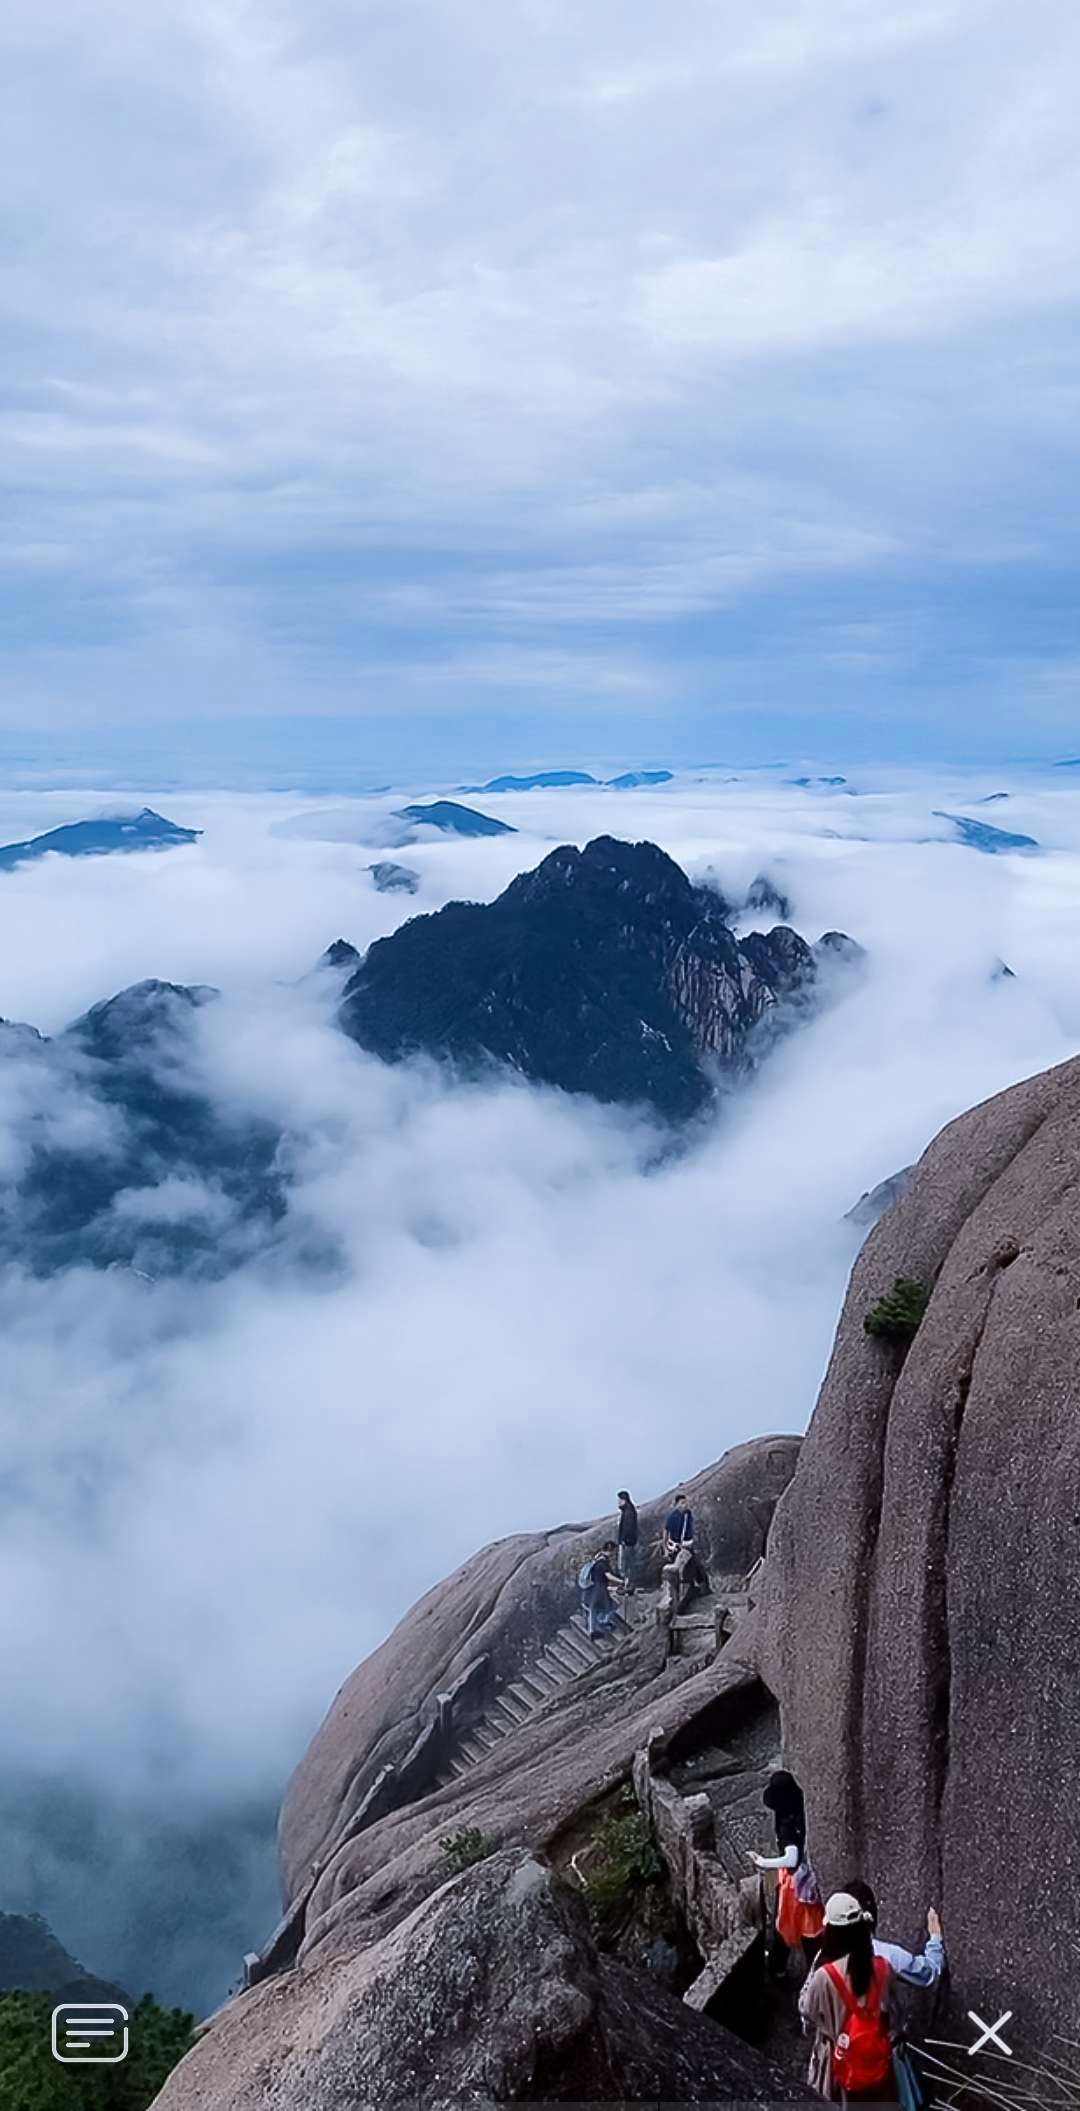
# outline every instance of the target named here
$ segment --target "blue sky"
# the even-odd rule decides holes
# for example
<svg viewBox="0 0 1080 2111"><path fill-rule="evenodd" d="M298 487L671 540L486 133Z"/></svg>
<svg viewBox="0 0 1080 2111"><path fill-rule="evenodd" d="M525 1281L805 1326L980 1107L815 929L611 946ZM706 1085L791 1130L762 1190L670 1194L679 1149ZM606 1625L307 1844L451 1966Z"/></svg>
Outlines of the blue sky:
<svg viewBox="0 0 1080 2111"><path fill-rule="evenodd" d="M149 9L133 0L9 0L0 37L5 167L1 757L104 759L183 752L207 768L307 751L378 772L592 759L738 761L788 754L1051 757L1080 750L1076 491L1080 17L1062 0L761 0L752 10L638 0L483 1L199 0Z"/></svg>

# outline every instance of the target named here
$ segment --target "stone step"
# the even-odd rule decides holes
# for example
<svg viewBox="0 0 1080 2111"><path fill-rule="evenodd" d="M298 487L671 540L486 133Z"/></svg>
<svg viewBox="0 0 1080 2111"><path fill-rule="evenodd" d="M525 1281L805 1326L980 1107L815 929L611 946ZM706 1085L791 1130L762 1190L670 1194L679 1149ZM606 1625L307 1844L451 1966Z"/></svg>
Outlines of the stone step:
<svg viewBox="0 0 1080 2111"><path fill-rule="evenodd" d="M506 1686L503 1690L502 1698L507 1701L512 1701L523 1709L523 1720L527 1720L535 1712L542 1698L535 1687L530 1686L523 1675L519 1675L518 1679Z"/></svg>
<svg viewBox="0 0 1080 2111"><path fill-rule="evenodd" d="M484 1745L487 1750L493 1750L506 1734L506 1730L496 1725L488 1714L486 1714L471 1726L472 1734L476 1741Z"/></svg>
<svg viewBox="0 0 1080 2111"><path fill-rule="evenodd" d="M570 1623L559 1630L555 1639L562 1649L574 1659L582 1670L591 1669L599 1659L585 1636Z"/></svg>
<svg viewBox="0 0 1080 2111"><path fill-rule="evenodd" d="M571 1623L588 1646L602 1655L610 1654L618 1639L622 1638L628 1631L625 1622L619 1618L610 1630L593 1635L589 1634L584 1619L575 1615Z"/></svg>
<svg viewBox="0 0 1080 2111"><path fill-rule="evenodd" d="M475 1741L471 1731L465 1733L459 1738L455 1747L454 1758L463 1760L469 1765L474 1765L487 1756L487 1748Z"/></svg>
<svg viewBox="0 0 1080 2111"><path fill-rule="evenodd" d="M559 1665L571 1679L578 1677L588 1667L581 1657L567 1644L562 1641L557 1635L548 1645L545 1655Z"/></svg>
<svg viewBox="0 0 1080 2111"><path fill-rule="evenodd" d="M530 1711L523 1702L508 1697L510 1689L504 1688L496 1695L487 1712L487 1719L495 1726L502 1725L504 1734L508 1734L522 1725L528 1718Z"/></svg>
<svg viewBox="0 0 1080 2111"><path fill-rule="evenodd" d="M547 1678L550 1682L554 1691L563 1691L576 1674L567 1671L566 1667L553 1657L550 1650L545 1650L540 1657L536 1659L530 1669L530 1675L537 1675Z"/></svg>

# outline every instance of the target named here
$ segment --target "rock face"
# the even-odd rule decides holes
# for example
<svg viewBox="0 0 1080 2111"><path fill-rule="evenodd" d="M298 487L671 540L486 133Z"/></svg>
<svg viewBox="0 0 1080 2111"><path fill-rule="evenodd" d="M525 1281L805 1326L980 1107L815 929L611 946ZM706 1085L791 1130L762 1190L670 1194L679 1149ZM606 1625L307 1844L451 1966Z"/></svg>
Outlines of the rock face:
<svg viewBox="0 0 1080 2111"><path fill-rule="evenodd" d="M198 841L202 831L180 827L147 807L136 814L114 816L64 825L32 839L0 847L0 870L9 869L52 853L71 857L126 853L142 850L160 850Z"/></svg>
<svg viewBox="0 0 1080 2111"><path fill-rule="evenodd" d="M783 2099L797 2094L767 2062L722 2028L689 2010L645 1973L599 1954L590 1938L583 1904L527 1851L509 1848L453 1879L379 1941L310 1972L269 1982L227 2013L173 2074L156 2103L166 2111L341 2111L402 2101L431 2106L553 2100L583 2102Z"/></svg>
<svg viewBox="0 0 1080 2111"><path fill-rule="evenodd" d="M672 1735L728 1689L741 1692L752 1676L736 1659L669 1658L662 1632L648 1620L589 1668L534 1693L534 1704L465 1769L355 1832L349 1828L386 1766L403 1767L418 1730L471 1663L484 1658L491 1691L509 1697L576 1602L577 1570L613 1527L604 1520L505 1540L485 1549L420 1602L344 1685L289 1787L280 1823L285 1906L300 1904L298 1964L260 1982L227 2009L173 2077L159 2101L171 2111L226 2111L269 2104L343 2111L363 2100L462 2094L562 2098L670 2095L688 2098L787 2092L710 2021L701 2026L645 1978L599 1956L562 1896L520 1849L559 1861L558 1844L629 1775L634 1757L660 1723ZM737 1449L687 1485L701 1554L712 1573L744 1574L760 1555L773 1510L794 1469L798 1440L776 1436ZM493 1858L448 1887L443 1839L469 1828L482 1833ZM671 1492L638 1507L645 1541L650 1545L670 1504ZM467 2032L455 2026L454 2002L471 2018ZM358 2031L380 2064L365 2068ZM629 2020L634 2007L649 2025L644 2037ZM363 2071L365 2087L353 2095L348 2077Z"/></svg>
<svg viewBox="0 0 1080 2111"><path fill-rule="evenodd" d="M423 1051L471 1068L494 1059L533 1079L614 1102L649 1104L673 1120L693 1115L710 1102L719 1074L744 1069L753 1059L753 1036L764 1019L812 993L818 965L804 940L786 927L735 939L723 900L708 887L696 887L658 847L600 837L580 851L570 845L552 852L535 871L521 875L490 905L452 903L434 916L420 917L373 945L345 992L340 1019L348 1034L388 1061Z"/></svg>
<svg viewBox="0 0 1080 2111"><path fill-rule="evenodd" d="M927 1150L907 1191L870 1235L856 1265L828 1372L793 1483L777 1513L770 1542L761 1668L782 1706L787 1762L807 1786L814 1860L830 1885L859 1870L878 1888L890 1935L913 1940L932 1901L943 1910L956 2004L991 2016L1013 2007L1020 2040L1080 2029L1074 1883L1080 1863L1080 1804L1073 1792L1080 1637L1080 1061L1023 1083L952 1123ZM906 1356L864 1333L864 1313L901 1275L934 1285L928 1309Z"/></svg>

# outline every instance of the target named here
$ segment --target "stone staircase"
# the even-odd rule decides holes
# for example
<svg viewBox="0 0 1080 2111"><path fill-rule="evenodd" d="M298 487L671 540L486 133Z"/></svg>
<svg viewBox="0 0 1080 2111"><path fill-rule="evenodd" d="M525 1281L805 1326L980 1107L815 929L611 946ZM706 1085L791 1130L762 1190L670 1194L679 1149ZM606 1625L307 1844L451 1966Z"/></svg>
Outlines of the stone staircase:
<svg viewBox="0 0 1080 2111"><path fill-rule="evenodd" d="M536 1658L496 1692L482 1715L457 1737L445 1765L432 1786L438 1790L470 1771L560 1692L610 1658L621 1643L632 1637L636 1626L629 1626L620 1612L610 1633L590 1638L583 1615L574 1614L561 1626Z"/></svg>
<svg viewBox="0 0 1080 2111"><path fill-rule="evenodd" d="M753 1598L748 1578L717 1573L709 1578L710 1598L704 1609L699 1599L690 1601L692 1606L675 1613L669 1624L670 1654L679 1657L706 1658L715 1655L752 1608Z"/></svg>

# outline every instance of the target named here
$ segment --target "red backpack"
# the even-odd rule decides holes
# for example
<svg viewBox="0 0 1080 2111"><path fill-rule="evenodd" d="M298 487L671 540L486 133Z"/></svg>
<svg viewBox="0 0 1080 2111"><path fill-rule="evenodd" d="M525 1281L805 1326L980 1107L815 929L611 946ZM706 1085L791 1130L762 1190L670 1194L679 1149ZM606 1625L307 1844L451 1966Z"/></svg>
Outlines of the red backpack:
<svg viewBox="0 0 1080 2111"><path fill-rule="evenodd" d="M887 1960L875 1957L873 1982L864 1997L857 1999L839 1966L831 1961L824 1967L845 2008L845 2026L833 2049L832 2070L834 2084L848 2096L867 2097L881 2088L892 2076L892 2044L882 2013L882 1999L891 1978L891 1968Z"/></svg>

